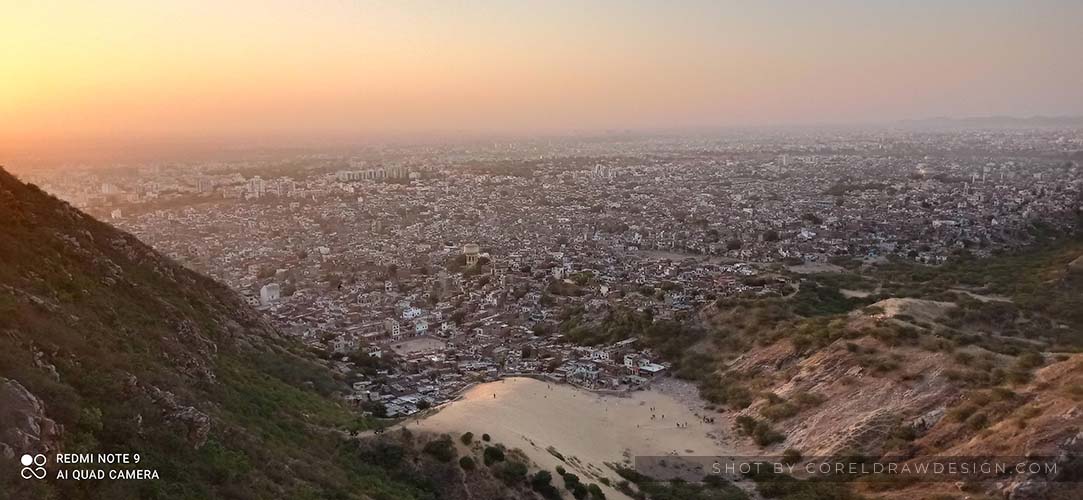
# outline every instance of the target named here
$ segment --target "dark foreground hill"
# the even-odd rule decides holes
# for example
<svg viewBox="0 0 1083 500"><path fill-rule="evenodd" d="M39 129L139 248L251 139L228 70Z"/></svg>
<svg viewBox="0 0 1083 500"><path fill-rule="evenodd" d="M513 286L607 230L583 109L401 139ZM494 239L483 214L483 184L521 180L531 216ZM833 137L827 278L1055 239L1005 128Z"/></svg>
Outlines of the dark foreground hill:
<svg viewBox="0 0 1083 500"><path fill-rule="evenodd" d="M477 498L520 497L480 470L467 480L458 463L434 460L400 437L377 445L347 439L348 430L363 430L371 425L334 397L346 387L295 343L282 336L224 286L180 266L130 236L96 220L0 169L0 498L239 498ZM139 453L140 464L123 467L94 465L65 467L69 469L151 469L159 480L56 480L57 453ZM49 456L47 480L21 479L19 458L26 453Z"/></svg>

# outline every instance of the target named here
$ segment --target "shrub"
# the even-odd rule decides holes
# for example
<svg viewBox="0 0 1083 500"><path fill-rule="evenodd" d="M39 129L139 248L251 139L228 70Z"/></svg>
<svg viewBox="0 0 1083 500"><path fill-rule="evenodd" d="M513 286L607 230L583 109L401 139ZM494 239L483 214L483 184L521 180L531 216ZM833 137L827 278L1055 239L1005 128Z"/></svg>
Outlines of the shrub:
<svg viewBox="0 0 1083 500"><path fill-rule="evenodd" d="M556 500L561 498L559 491L551 484L552 478L552 474L545 470L541 470L531 476L530 483L532 489L540 494L544 498L552 500Z"/></svg>
<svg viewBox="0 0 1083 500"><path fill-rule="evenodd" d="M512 486L523 482L527 476L528 470L525 464L515 461L507 461L496 467L494 474L507 485Z"/></svg>
<svg viewBox="0 0 1083 500"><path fill-rule="evenodd" d="M959 422L964 422L979 409L974 404L966 403L953 408L947 412L946 416L950 421Z"/></svg>
<svg viewBox="0 0 1083 500"><path fill-rule="evenodd" d="M505 461L504 451L497 447L489 446L484 449L483 456L483 461L486 466L491 466L495 463Z"/></svg>
<svg viewBox="0 0 1083 500"><path fill-rule="evenodd" d="M779 403L766 405L760 409L760 414L769 420L777 422L788 418L794 416L798 413L798 407L788 402L783 401Z"/></svg>
<svg viewBox="0 0 1083 500"><path fill-rule="evenodd" d="M436 458L442 462L449 462L454 459L456 452L451 437L445 434L438 438L427 443L423 449L424 452Z"/></svg>
<svg viewBox="0 0 1083 500"><path fill-rule="evenodd" d="M1016 366L1022 370L1030 370L1041 366L1044 364L1044 360L1041 354L1032 351L1023 354L1016 359Z"/></svg>
<svg viewBox="0 0 1083 500"><path fill-rule="evenodd" d="M976 431L985 428L989 423L988 417L985 413L981 412L977 412L972 415L966 419L966 425L971 429Z"/></svg>
<svg viewBox="0 0 1083 500"><path fill-rule="evenodd" d="M767 446L785 440L785 436L771 428L767 422L758 420L752 417L745 415L737 416L736 422L738 429L744 434L751 437L759 446Z"/></svg>
<svg viewBox="0 0 1083 500"><path fill-rule="evenodd" d="M580 482L578 476L573 473L565 472L562 476L566 486L570 486L576 484Z"/></svg>

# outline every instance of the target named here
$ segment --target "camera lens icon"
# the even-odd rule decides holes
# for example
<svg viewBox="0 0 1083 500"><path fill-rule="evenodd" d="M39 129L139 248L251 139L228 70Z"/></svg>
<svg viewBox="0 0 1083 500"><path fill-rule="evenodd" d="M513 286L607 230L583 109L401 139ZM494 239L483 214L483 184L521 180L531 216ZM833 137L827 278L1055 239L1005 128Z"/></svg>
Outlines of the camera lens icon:
<svg viewBox="0 0 1083 500"><path fill-rule="evenodd" d="M23 467L21 471L21 477L24 479L44 479L47 473L44 467L47 461L46 455L40 454L32 455L28 454L24 454L20 460Z"/></svg>

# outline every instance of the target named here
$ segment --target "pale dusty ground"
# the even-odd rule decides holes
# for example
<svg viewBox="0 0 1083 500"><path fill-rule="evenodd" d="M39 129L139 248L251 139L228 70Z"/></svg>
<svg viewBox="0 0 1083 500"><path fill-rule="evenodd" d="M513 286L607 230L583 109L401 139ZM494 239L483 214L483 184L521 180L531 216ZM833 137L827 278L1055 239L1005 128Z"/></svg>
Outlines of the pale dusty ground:
<svg viewBox="0 0 1083 500"><path fill-rule="evenodd" d="M445 342L439 339L428 337L419 337L392 344L392 350L401 355L426 351L443 349L446 345Z"/></svg>
<svg viewBox="0 0 1083 500"><path fill-rule="evenodd" d="M839 291L844 297L851 298L864 298L870 296L871 292L860 290L843 289L839 289Z"/></svg>
<svg viewBox="0 0 1083 500"><path fill-rule="evenodd" d="M460 400L448 404L437 413L421 421L407 420L408 428L450 433L455 437L469 430L478 438L484 433L490 434L493 440L510 448L521 448L539 467L551 470L559 464L577 474L586 482L595 482L598 476L608 476L614 484L621 478L604 463L629 461L635 456L676 454L685 455L714 455L733 454L735 445L723 441L729 433L721 417L713 424L706 424L695 414L722 417L716 412L706 412L692 390L675 381L667 381L656 389L631 393L625 396L603 396L566 385L552 384L528 378L513 378L477 386L467 391ZM604 488L608 498L627 498L615 490ZM546 450L550 446L564 456L568 463L564 463ZM687 428L677 428L676 422L688 423ZM652 406L657 419L651 420Z"/></svg>
<svg viewBox="0 0 1083 500"><path fill-rule="evenodd" d="M840 266L828 263L818 262L807 262L799 265L789 266L788 269L792 272L800 274L833 273L842 272L846 270Z"/></svg>
<svg viewBox="0 0 1083 500"><path fill-rule="evenodd" d="M944 315L948 310L957 307L955 303L907 298L890 298L872 304L883 309L885 317L894 317L900 315L908 315L922 321L929 322L934 322Z"/></svg>
<svg viewBox="0 0 1083 500"><path fill-rule="evenodd" d="M979 294L967 290L957 289L952 289L953 292L964 294L970 297L983 302L1014 302L1011 298L999 295Z"/></svg>

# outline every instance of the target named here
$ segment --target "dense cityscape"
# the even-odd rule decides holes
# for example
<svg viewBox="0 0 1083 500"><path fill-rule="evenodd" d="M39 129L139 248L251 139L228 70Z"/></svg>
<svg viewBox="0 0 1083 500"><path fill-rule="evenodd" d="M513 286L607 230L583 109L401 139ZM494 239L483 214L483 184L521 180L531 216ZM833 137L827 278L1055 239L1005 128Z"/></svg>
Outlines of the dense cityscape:
<svg viewBox="0 0 1083 500"><path fill-rule="evenodd" d="M658 319L681 318L724 296L786 296L800 288L803 274L904 259L934 266L962 256L986 256L1073 228L1081 193L1080 163L1070 153L1083 148L1083 137L1056 128L1024 131L747 133L730 139L614 138L370 149L347 155L310 154L264 160L158 164L37 174L30 178L44 189L130 232L188 267L228 283L283 330L320 351L354 382L352 400L381 416L407 415L450 400L472 383L520 374L618 392L641 386L671 365L631 339L588 347L565 339L582 316L603 317L616 309L643 311Z"/></svg>

